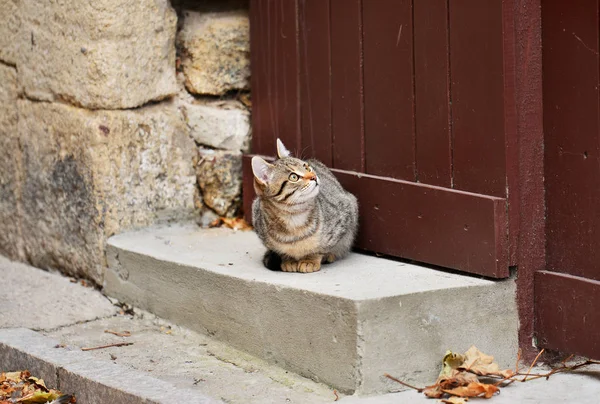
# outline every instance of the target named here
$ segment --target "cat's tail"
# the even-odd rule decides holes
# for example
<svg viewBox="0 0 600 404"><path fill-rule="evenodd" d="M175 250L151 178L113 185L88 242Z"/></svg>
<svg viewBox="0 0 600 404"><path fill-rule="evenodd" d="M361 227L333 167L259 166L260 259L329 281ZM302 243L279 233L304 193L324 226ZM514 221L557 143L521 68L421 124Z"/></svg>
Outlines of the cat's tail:
<svg viewBox="0 0 600 404"><path fill-rule="evenodd" d="M282 259L280 255L273 251L269 250L268 249L263 258L263 263L266 268L273 271L281 271L281 269Z"/></svg>

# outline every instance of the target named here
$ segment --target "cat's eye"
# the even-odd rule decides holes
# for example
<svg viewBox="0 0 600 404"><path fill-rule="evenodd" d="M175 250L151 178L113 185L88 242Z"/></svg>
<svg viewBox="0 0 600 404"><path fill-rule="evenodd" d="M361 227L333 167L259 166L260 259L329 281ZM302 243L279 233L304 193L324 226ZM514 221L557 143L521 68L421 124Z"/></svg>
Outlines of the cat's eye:
<svg viewBox="0 0 600 404"><path fill-rule="evenodd" d="M313 171L311 167L307 165L306 168L306 169L308 172L312 172Z"/></svg>
<svg viewBox="0 0 600 404"><path fill-rule="evenodd" d="M289 176L289 180L294 182L298 181L299 177L297 174L293 173L292 172Z"/></svg>

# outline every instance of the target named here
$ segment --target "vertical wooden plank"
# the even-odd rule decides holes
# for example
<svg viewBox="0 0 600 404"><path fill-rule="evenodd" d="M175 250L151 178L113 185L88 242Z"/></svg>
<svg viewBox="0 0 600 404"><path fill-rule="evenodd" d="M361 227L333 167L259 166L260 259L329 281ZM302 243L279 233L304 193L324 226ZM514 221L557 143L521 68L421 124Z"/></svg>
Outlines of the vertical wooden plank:
<svg viewBox="0 0 600 404"><path fill-rule="evenodd" d="M273 130L266 95L268 93L269 79L267 72L268 66L268 52L264 44L268 35L266 21L266 0L251 0L249 16L250 22L250 46L251 50L250 54L252 70L251 79L251 86L253 107L251 116L252 134L251 148L253 153L264 154L269 147L263 140L266 137L271 138L269 132Z"/></svg>
<svg viewBox="0 0 600 404"><path fill-rule="evenodd" d="M518 335L524 361L531 362L538 351L532 346L534 314L534 272L545 269L545 213L544 190L544 143L542 81L542 37L540 0L514 0L512 6L514 22L515 44L515 100L517 113L518 165L517 173L518 177L517 192L510 178L512 170L507 166L507 172L509 191L509 223L515 220L519 220L517 240L518 244L516 262L518 266L517 287L517 300L520 325ZM510 242L514 243L514 226L509 225ZM514 202L513 194L518 193L518 201ZM519 206L516 214L513 208L515 203ZM507 158L511 158L509 151Z"/></svg>
<svg viewBox="0 0 600 404"><path fill-rule="evenodd" d="M362 29L361 0L331 0L331 67L332 107L333 159L333 166L342 169L360 172L364 172L364 125L362 57Z"/></svg>
<svg viewBox="0 0 600 404"><path fill-rule="evenodd" d="M597 0L584 0L572 3L545 0L542 4L543 19L544 97L545 162L546 195L547 263L548 270L600 280L600 207L599 90L599 25Z"/></svg>
<svg viewBox="0 0 600 404"><path fill-rule="evenodd" d="M503 67L504 89L504 125L506 169L506 182L508 190L508 216L510 261L511 265L516 265L517 248L519 233L519 191L519 139L517 135L516 80L516 53L515 30L515 7L517 0L503 0L502 5L503 33ZM521 7L519 13L523 12Z"/></svg>
<svg viewBox="0 0 600 404"><path fill-rule="evenodd" d="M330 7L329 0L299 0L300 83L301 105L301 149L298 154L304 157L310 156L318 159L328 166L332 164L331 102L330 47Z"/></svg>
<svg viewBox="0 0 600 404"><path fill-rule="evenodd" d="M419 0L414 2L414 55L415 59L416 147L416 160L418 182L447 187L452 187L451 119L449 61L448 5L447 1L431 0Z"/></svg>
<svg viewBox="0 0 600 404"><path fill-rule="evenodd" d="M412 0L370 0L363 3L364 67L366 172L371 174L415 181L414 103L413 70L413 41Z"/></svg>
<svg viewBox="0 0 600 404"><path fill-rule="evenodd" d="M300 117L299 110L297 9L296 0L252 0L250 8L252 80L253 102L253 135L252 148L254 153L269 155L275 155L275 139L279 136L290 149L299 148Z"/></svg>
<svg viewBox="0 0 600 404"><path fill-rule="evenodd" d="M458 2L450 2L450 41L451 89L453 128L453 153L454 187L461 190L502 197L506 195L506 173L504 125L503 37L502 0L465 0Z"/></svg>

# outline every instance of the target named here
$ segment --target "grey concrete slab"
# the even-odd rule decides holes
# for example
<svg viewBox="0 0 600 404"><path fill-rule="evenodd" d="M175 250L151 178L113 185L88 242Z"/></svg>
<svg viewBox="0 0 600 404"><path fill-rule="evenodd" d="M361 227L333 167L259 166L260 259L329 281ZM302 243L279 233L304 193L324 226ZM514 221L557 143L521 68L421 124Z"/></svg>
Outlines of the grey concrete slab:
<svg viewBox="0 0 600 404"><path fill-rule="evenodd" d="M179 402L203 404L218 403L219 401L192 390L175 388L173 385L140 372L131 370L110 362L93 357L90 353L75 349L56 348L58 341L26 329L1 329L0 334L0 370L5 371L28 369L45 380L49 386L53 386L68 394L75 393L80 403L168 403Z"/></svg>
<svg viewBox="0 0 600 404"><path fill-rule="evenodd" d="M497 282L444 272L396 261L355 254L314 274L295 274L267 271L260 263L264 249L253 232L235 232L224 229L202 230L192 224L151 228L110 238L107 256L110 267L105 276L105 293L174 322L231 344L240 349L313 379L327 383L343 391L365 394L395 391L399 388L381 376L386 372L397 374L408 382L423 384L434 380L439 370L439 359L447 349L464 352L472 343L495 356L502 365L510 366L516 357L518 324L514 280Z"/></svg>
<svg viewBox="0 0 600 404"><path fill-rule="evenodd" d="M297 375L230 347L207 336L195 333L162 320L151 314L136 310L135 316L117 316L62 328L46 334L71 347L99 346L121 341L134 342L131 346L102 349L88 352L96 358L111 361L124 367L147 373L151 376L167 382L178 388L191 389L233 404L306 403L316 404L329 403L334 399L333 389ZM131 337L120 337L103 332L107 330L130 331Z"/></svg>
<svg viewBox="0 0 600 404"><path fill-rule="evenodd" d="M2 297L0 301L0 328L21 327L36 329L51 329L67 325L113 315L117 310L103 295L93 288L87 288L71 283L68 278L12 261L0 256L0 278L3 284Z"/></svg>

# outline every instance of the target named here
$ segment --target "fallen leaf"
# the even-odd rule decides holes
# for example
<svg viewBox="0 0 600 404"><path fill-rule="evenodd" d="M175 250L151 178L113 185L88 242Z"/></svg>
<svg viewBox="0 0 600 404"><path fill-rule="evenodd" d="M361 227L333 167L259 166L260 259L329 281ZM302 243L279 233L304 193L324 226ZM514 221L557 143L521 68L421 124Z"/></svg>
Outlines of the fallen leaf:
<svg viewBox="0 0 600 404"><path fill-rule="evenodd" d="M222 221L221 218L217 218L215 219L209 223L209 228L221 227L220 226L222 225Z"/></svg>
<svg viewBox="0 0 600 404"><path fill-rule="evenodd" d="M240 230L244 231L248 230L252 230L252 226L242 218L221 218L223 225L229 228L236 230Z"/></svg>
<svg viewBox="0 0 600 404"><path fill-rule="evenodd" d="M457 354L452 352L453 351L448 350L445 355L442 361L443 365L442 371L441 371L439 376L451 376L452 371L460 366L464 363L465 359L464 355Z"/></svg>
<svg viewBox="0 0 600 404"><path fill-rule="evenodd" d="M462 397L452 396L453 397L448 397L450 398L440 400L440 402L447 404L464 404L468 402L470 398L466 397Z"/></svg>
<svg viewBox="0 0 600 404"><path fill-rule="evenodd" d="M458 370L463 370L471 372L481 376L500 376L506 378L511 376L515 373L510 369L500 370L499 365L492 360L494 360L493 356L484 354L473 345L465 354L465 359L464 363L458 366Z"/></svg>
<svg viewBox="0 0 600 404"><path fill-rule="evenodd" d="M450 389L461 386L467 385L470 383L479 381L476 375L466 372L461 371L454 369L451 374L447 377L444 376L440 377L436 383L443 389Z"/></svg>
<svg viewBox="0 0 600 404"><path fill-rule="evenodd" d="M441 398L444 394L443 390L439 384L434 384L436 385L429 386L424 389L423 392L427 397L432 398Z"/></svg>
<svg viewBox="0 0 600 404"><path fill-rule="evenodd" d="M57 399L60 395L53 391L47 392L37 391L32 393L17 400L18 403L29 404L43 404L49 401Z"/></svg>
<svg viewBox="0 0 600 404"><path fill-rule="evenodd" d="M499 391L498 387L492 384L488 384L477 382L472 382L465 386L456 387L456 388L448 390L441 390L445 393L449 394L453 396L464 397L480 397L491 398L495 393Z"/></svg>

